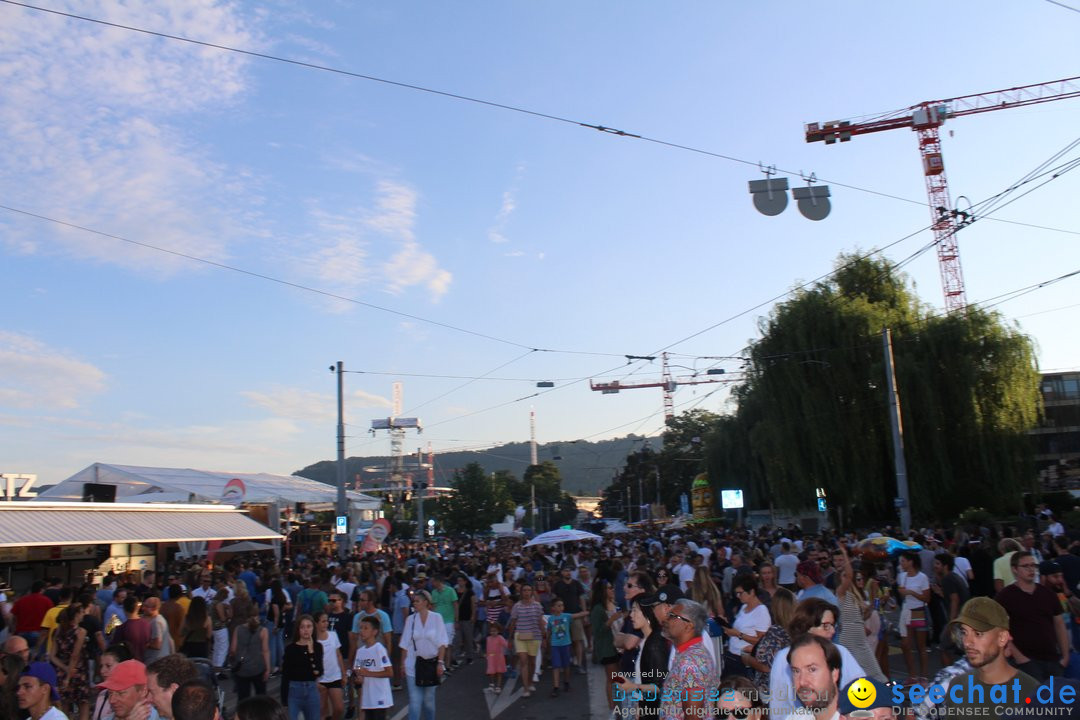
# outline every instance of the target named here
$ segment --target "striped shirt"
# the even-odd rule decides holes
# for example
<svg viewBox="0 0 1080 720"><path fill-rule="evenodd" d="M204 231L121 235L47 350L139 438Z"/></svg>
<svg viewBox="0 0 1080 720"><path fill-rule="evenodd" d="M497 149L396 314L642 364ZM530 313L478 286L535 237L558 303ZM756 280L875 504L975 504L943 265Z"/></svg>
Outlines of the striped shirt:
<svg viewBox="0 0 1080 720"><path fill-rule="evenodd" d="M511 612L511 621L515 622L515 632L531 634L536 639L542 638L543 607L539 602L535 601L528 604L520 602L516 604Z"/></svg>

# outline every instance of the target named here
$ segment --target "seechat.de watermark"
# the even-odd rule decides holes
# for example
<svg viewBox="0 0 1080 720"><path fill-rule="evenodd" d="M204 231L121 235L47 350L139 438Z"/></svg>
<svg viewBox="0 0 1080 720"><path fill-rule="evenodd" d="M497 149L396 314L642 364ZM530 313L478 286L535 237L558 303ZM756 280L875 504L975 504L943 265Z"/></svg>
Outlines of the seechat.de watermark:
<svg viewBox="0 0 1080 720"><path fill-rule="evenodd" d="M978 684L973 675L967 675L966 680L952 683L947 687L937 684L927 686L917 685L895 685L891 687L891 701L898 706L905 705L916 706L928 700L935 705L934 714L943 716L952 715L990 714L991 709L997 714L1017 714L1017 709L1031 708L1041 710L1040 714L1050 714L1045 712L1054 709L1046 706L1056 705L1061 709L1072 709L1059 706L1072 706L1076 701L1077 689L1071 685L1058 683L1052 677L1033 692L1023 691L1019 678L1014 678L1011 682L993 685ZM965 710L980 710L986 712L974 713Z"/></svg>

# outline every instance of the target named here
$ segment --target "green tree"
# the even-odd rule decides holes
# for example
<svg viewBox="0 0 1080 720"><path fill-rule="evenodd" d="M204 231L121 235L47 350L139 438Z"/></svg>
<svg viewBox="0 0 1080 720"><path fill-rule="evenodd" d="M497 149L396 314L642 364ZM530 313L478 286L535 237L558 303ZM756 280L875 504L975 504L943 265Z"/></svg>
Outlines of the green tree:
<svg viewBox="0 0 1080 720"><path fill-rule="evenodd" d="M700 409L694 409L676 416L668 423L659 443L661 447L658 451L653 449L651 442L645 439L641 447L628 455L622 468L602 494L602 508L605 516L622 518L634 521L640 519L639 505L652 505L656 499L658 482L660 500L670 513L679 508L679 497L683 492L689 495L692 479L704 469L703 442L721 418L714 413ZM626 506L628 496L630 508L628 519Z"/></svg>
<svg viewBox="0 0 1080 720"><path fill-rule="evenodd" d="M491 524L501 522L506 515L512 512L513 506L506 480L506 473L489 477L478 463L471 463L463 469L455 471L452 481L453 492L437 501L436 511L439 522L449 532L472 533L489 529Z"/></svg>
<svg viewBox="0 0 1080 720"><path fill-rule="evenodd" d="M540 532L566 524L572 524L577 514L576 500L563 490L561 473L554 461L546 460L537 465L529 465L521 481L513 483L510 488L510 494L516 504L527 509L522 527L533 528L533 520L531 516L532 498L534 487L537 508L536 529Z"/></svg>
<svg viewBox="0 0 1080 720"><path fill-rule="evenodd" d="M832 507L842 506L847 519L894 519L895 484L881 330L890 327L903 420L905 450L913 514L924 519L953 517L976 498L1003 509L1016 509L1020 493L1034 481L1026 432L1036 424L1039 411L1038 375L1031 341L997 314L977 309L942 317L934 314L911 293L904 278L886 260L839 258L837 273L776 307L761 325L762 337L750 347L746 382L734 392L738 410L718 423L705 440L712 484L745 489L753 506L795 509L812 506L815 487L825 487Z"/></svg>

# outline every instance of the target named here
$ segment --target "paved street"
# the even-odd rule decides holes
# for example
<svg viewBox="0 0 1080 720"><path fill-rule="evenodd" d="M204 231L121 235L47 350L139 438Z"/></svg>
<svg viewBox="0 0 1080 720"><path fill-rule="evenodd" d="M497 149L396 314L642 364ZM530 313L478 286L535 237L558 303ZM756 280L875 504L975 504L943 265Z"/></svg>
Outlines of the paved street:
<svg viewBox="0 0 1080 720"><path fill-rule="evenodd" d="M507 681L500 695L496 695L483 691L487 684L483 663L478 660L470 665L464 665L450 675L437 692L437 720L481 720L501 718L508 720L605 720L609 717L603 690L603 670L598 666L592 666L588 675L573 674L571 692L555 698L548 697L551 687L551 672L546 668L537 686L538 692L529 698L522 697L523 690L519 677ZM903 682L907 676L898 640L894 640L890 655L890 678ZM392 720L403 720L407 715L408 692L402 690L394 693L395 706L387 716ZM231 680L221 682L227 693L227 711L231 716L236 703ZM935 648L929 655L929 678L941 668L938 654ZM279 683L277 678L271 678L268 693L275 697L279 696Z"/></svg>
<svg viewBox="0 0 1080 720"><path fill-rule="evenodd" d="M550 698L551 682L551 671L546 671L537 687L539 692L528 698L522 697L523 689L519 678L508 680L499 696L485 691L487 684L483 663L478 660L470 665L464 665L450 675L437 692L437 720L477 720L503 718L518 720L584 720L607 717L606 706L603 696L602 671L598 666L593 667L589 675L573 675L571 693L562 693L556 698ZM408 694L403 690L394 693L395 706L388 714L389 720L401 720L407 716ZM221 682L227 693L226 706L229 716L235 711L236 700L231 679ZM271 678L268 687L268 695L279 697L279 678ZM590 688L595 702L600 704L594 709L590 707Z"/></svg>

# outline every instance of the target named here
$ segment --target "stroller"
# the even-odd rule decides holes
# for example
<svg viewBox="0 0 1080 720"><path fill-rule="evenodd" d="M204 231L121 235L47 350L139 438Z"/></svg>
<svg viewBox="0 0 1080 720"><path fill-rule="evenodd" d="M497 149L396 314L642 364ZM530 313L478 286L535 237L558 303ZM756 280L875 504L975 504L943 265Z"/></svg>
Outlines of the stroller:
<svg viewBox="0 0 1080 720"><path fill-rule="evenodd" d="M226 713L226 692L221 686L217 676L217 671L210 660L206 658L192 657L188 659L195 665L199 675L199 679L205 683L213 690L216 701L216 705L223 720L227 720L231 716Z"/></svg>

